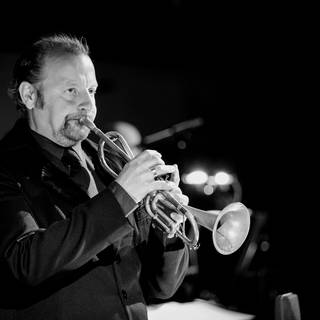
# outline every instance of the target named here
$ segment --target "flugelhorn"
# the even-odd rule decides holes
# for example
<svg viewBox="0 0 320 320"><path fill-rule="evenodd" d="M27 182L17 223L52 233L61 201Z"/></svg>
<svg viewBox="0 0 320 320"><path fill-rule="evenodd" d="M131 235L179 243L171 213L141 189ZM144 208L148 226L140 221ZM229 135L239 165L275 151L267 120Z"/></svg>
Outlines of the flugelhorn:
<svg viewBox="0 0 320 320"><path fill-rule="evenodd" d="M168 191L156 191L147 195L143 201L147 212L153 219L156 225L163 231L171 235L173 234L181 239L192 249L197 249L199 245L199 229L198 224L212 231L213 244L217 251L222 254L227 255L232 253L239 249L245 240L248 234L250 226L250 213L247 207L240 202L231 203L222 210L213 210L205 211L181 204ZM98 152L100 162L104 169L116 179L118 175L106 162L104 145L107 144L112 152L125 163L129 162L134 156L128 144L121 134L115 131L111 131L104 133L89 119L84 116L79 119L79 123L86 126L99 137ZM176 212L181 214L185 219L176 230L176 222L169 217L171 212ZM188 235L186 233L186 221L190 222L191 230Z"/></svg>

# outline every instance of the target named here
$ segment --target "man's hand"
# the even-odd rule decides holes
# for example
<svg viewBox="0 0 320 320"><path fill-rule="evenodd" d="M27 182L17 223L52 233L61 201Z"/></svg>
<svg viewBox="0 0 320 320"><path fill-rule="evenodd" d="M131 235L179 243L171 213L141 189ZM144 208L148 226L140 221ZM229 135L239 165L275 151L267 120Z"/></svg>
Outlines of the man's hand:
<svg viewBox="0 0 320 320"><path fill-rule="evenodd" d="M168 181L155 179L156 177L173 173L177 170L174 165L165 165L164 161L161 158L161 154L153 150L145 150L125 165L119 175L115 180L137 203L144 199L148 193L159 190L164 190L168 191L172 190L172 185Z"/></svg>
<svg viewBox="0 0 320 320"><path fill-rule="evenodd" d="M179 187L180 179L179 171L177 165L166 165L162 159L161 154L154 150L145 150L125 165L123 169L116 180L129 195L138 203L150 193L155 191L162 190L169 192L171 196L183 205L188 205L190 199L185 195L184 195ZM172 211L170 215L174 222L172 230L168 237L172 238L181 224L185 221L186 217L183 215L175 211L176 207L170 202L165 199L160 201L165 203L166 207L170 208ZM170 180L160 179L156 178L166 175L170 175Z"/></svg>
<svg viewBox="0 0 320 320"><path fill-rule="evenodd" d="M184 195L179 187L180 180L179 169L178 171L178 167L175 163L174 168L175 166L175 171L171 174L171 178L168 182L168 184L172 186L172 188L169 192L180 204L184 205L188 205L189 201L189 200L188 196ZM170 215L173 220L175 221L172 231L168 234L168 238L172 238L173 237L180 226L186 219L185 215L183 215L175 211L173 211ZM174 209L174 207L171 208Z"/></svg>

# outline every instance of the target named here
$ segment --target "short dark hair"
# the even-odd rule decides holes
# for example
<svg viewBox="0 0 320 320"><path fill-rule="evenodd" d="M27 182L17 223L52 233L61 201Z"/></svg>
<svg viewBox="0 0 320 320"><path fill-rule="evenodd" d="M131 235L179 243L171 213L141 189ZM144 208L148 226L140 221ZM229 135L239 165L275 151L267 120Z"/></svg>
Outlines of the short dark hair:
<svg viewBox="0 0 320 320"><path fill-rule="evenodd" d="M25 50L17 60L14 66L12 77L8 90L8 94L14 101L18 110L25 111L25 107L20 97L19 88L21 82L26 81L32 84L38 82L41 78L41 72L45 62L45 59L49 57L58 57L66 55L89 55L89 48L86 40L84 37L78 38L78 37L65 34L54 34L42 37Z"/></svg>

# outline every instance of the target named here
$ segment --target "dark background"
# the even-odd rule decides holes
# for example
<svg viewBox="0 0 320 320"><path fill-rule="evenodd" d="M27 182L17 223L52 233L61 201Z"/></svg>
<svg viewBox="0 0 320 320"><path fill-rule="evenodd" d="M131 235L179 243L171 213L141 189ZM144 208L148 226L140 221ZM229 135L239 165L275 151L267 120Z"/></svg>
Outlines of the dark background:
<svg viewBox="0 0 320 320"><path fill-rule="evenodd" d="M120 2L116 5L88 3L84 5L44 4L40 7L22 5L2 10L11 17L1 28L0 69L1 136L9 129L16 119L15 107L6 95L6 91L14 61L24 47L39 36L54 32L64 32L86 37L95 63L99 89L97 96L98 115L96 122L102 128L107 128L108 123L118 120L128 121L137 126L143 137L183 121L201 117L204 121L202 126L179 134L149 146L160 151L168 163L178 163L181 175L199 164L212 172L220 168L228 170L237 175L242 187L242 200L252 211L252 229L244 246L232 256L219 256L213 249L210 232L201 229L201 245L198 253L201 272L195 279L189 277L175 299L186 300L196 297L214 297L228 308L256 314L262 319L270 319L273 313L275 295L292 291L299 295L302 314L307 314L309 310L305 268L310 258L306 258L301 218L306 200L299 179L302 163L299 159L309 157L302 128L306 126L304 108L300 103L299 70L296 38L300 30L291 19L287 8L220 8L209 6L209 2L176 1ZM217 209L221 194L206 196L182 184L181 187L190 199L190 204L203 209ZM241 264L248 247L252 243L257 246L255 254L245 267ZM178 141L185 141L186 148L178 149Z"/></svg>

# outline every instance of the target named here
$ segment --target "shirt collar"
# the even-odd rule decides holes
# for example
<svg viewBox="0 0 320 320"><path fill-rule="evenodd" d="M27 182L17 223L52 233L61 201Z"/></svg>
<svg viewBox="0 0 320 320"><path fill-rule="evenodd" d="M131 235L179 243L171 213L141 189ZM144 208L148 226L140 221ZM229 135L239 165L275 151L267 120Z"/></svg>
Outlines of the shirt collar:
<svg viewBox="0 0 320 320"><path fill-rule="evenodd" d="M66 149L66 147L62 147L46 137L36 132L31 129L31 131L30 129L32 135L40 146L43 149L48 152L53 156L61 160L63 156ZM80 144L71 148L76 152L76 153L81 161L85 161L86 157L84 153Z"/></svg>
<svg viewBox="0 0 320 320"><path fill-rule="evenodd" d="M60 160L61 160L64 152L65 148L55 143L51 140L43 136L36 132L31 129L31 131L30 129L32 135L35 139L38 144L39 144L41 148L50 153L50 155L52 155Z"/></svg>

